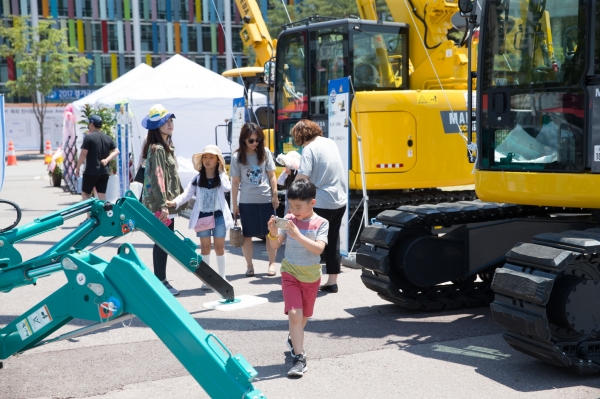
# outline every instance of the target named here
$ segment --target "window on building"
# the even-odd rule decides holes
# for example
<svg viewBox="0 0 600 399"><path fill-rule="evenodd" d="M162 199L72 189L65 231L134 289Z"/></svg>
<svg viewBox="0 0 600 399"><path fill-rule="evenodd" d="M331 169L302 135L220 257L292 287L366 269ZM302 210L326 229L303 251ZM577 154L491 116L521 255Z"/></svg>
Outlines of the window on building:
<svg viewBox="0 0 600 399"><path fill-rule="evenodd" d="M102 64L102 77L104 82L112 82L111 63L111 57L107 55L103 56L102 56L101 60Z"/></svg>
<svg viewBox="0 0 600 399"><path fill-rule="evenodd" d="M97 23L92 23L92 42L93 50L96 51L102 51L102 39L101 28L101 24Z"/></svg>
<svg viewBox="0 0 600 399"><path fill-rule="evenodd" d="M142 24L140 25L141 35L141 51L144 52L152 52L153 50L153 42L152 25L150 24Z"/></svg>
<svg viewBox="0 0 600 399"><path fill-rule="evenodd" d="M108 26L108 35L109 51L118 51L118 44L117 29L115 24L113 23L109 23Z"/></svg>
<svg viewBox="0 0 600 399"><path fill-rule="evenodd" d="M92 17L92 1L90 0L84 0L83 3L83 7L82 11L83 17ZM42 10L42 8L38 6L38 10Z"/></svg>
<svg viewBox="0 0 600 399"><path fill-rule="evenodd" d="M190 53L195 53L198 51L197 40L197 31L195 25L189 24L188 27L188 48Z"/></svg>
<svg viewBox="0 0 600 399"><path fill-rule="evenodd" d="M217 58L217 71L213 71L219 74L220 74L226 70L226 61L225 57L221 57Z"/></svg>
<svg viewBox="0 0 600 399"><path fill-rule="evenodd" d="M203 26L202 29L202 34L203 52L206 53L210 53L211 51L212 46L211 41L211 36L210 27L208 26Z"/></svg>
<svg viewBox="0 0 600 399"><path fill-rule="evenodd" d="M157 17L160 21L160 19L165 20L166 18L166 2L162 1L158 1L157 4Z"/></svg>
<svg viewBox="0 0 600 399"><path fill-rule="evenodd" d="M0 58L0 82L4 82L3 83L8 81L8 70L7 63L6 59L2 58Z"/></svg>
<svg viewBox="0 0 600 399"><path fill-rule="evenodd" d="M125 73L126 73L135 68L135 59L133 55L125 55L125 71L119 71L120 73L120 75L123 75Z"/></svg>
<svg viewBox="0 0 600 399"><path fill-rule="evenodd" d="M243 44L241 40L240 33L241 27L232 27L232 51L235 53L239 53L243 52Z"/></svg>
<svg viewBox="0 0 600 399"><path fill-rule="evenodd" d="M68 16L68 0L57 0L57 8L59 17L62 16ZM41 8L37 8L40 10L41 10Z"/></svg>

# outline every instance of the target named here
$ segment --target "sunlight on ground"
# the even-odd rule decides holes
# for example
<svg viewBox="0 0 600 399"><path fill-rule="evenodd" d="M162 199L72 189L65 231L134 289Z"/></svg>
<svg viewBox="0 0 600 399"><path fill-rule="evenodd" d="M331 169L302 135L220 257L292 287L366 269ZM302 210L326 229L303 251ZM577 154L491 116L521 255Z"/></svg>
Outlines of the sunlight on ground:
<svg viewBox="0 0 600 399"><path fill-rule="evenodd" d="M497 350L493 349L475 346L469 346L463 349L457 348L441 345L434 345L433 350L438 352L442 352L461 355L474 357L478 357L493 360L503 360L508 358L512 355L505 354Z"/></svg>

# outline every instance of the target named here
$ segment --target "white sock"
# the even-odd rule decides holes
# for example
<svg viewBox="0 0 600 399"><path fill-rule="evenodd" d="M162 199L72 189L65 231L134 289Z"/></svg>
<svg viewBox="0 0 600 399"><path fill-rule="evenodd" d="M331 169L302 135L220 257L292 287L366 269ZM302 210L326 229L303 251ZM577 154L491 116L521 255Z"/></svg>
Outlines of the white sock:
<svg viewBox="0 0 600 399"><path fill-rule="evenodd" d="M217 254L216 258L218 270L219 275L225 280L226 280L225 265L225 255L219 256Z"/></svg>

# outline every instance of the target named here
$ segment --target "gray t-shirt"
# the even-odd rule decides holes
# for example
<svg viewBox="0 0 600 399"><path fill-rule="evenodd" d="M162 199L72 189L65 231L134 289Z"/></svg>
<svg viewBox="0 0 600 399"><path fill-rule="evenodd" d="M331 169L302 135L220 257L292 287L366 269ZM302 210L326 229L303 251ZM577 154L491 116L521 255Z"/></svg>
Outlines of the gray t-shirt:
<svg viewBox="0 0 600 399"><path fill-rule="evenodd" d="M348 171L343 166L339 150L335 142L328 138L318 136L315 140L303 148L298 173L308 176L309 180L317 187L316 200L315 208L328 209L339 209L347 204Z"/></svg>
<svg viewBox="0 0 600 399"><path fill-rule="evenodd" d="M239 199L239 203L270 203L272 198L271 187L267 172L275 170L275 165L270 151L265 148L266 158L262 164L258 166L258 158L256 154L250 155L246 154L246 164L239 164L238 161L239 152L234 153L231 158L230 173L231 178L240 177Z"/></svg>

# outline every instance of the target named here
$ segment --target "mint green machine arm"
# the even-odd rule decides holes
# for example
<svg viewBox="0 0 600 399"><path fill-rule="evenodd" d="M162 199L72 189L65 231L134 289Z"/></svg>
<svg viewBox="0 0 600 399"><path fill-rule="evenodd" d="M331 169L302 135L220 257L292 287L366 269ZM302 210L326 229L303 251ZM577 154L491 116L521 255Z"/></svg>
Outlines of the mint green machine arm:
<svg viewBox="0 0 600 399"><path fill-rule="evenodd" d="M135 315L152 329L212 398L234 398L261 399L266 397L251 384L257 373L242 355L232 356L228 349L214 335L206 333L139 258L132 244L122 244L116 256L109 262L93 254L93 250L135 230L142 231L188 270L214 289L227 301L234 301L234 288L203 262L194 242L167 228L129 192L115 204L93 199L88 200L37 219L33 222L0 233L0 291L7 292L19 287L35 283L38 278L58 272L64 272L69 282L0 330L0 364L11 356L48 343L81 335L110 325ZM24 262L14 244L57 228L68 219L86 214L91 217L42 254ZM97 323L50 339L46 339L74 318L89 320ZM105 241L96 243L103 236Z"/></svg>
<svg viewBox="0 0 600 399"><path fill-rule="evenodd" d="M68 283L34 306L0 331L0 360L44 344L44 339L74 318L90 320L105 324L129 314L135 315L150 327L212 398L243 398L248 399L265 398L264 394L251 385L257 373L242 355L234 355L212 334L207 334L197 322L169 292L164 286L142 262L131 244L122 244L114 258L108 263L91 252L85 251L65 255L61 261Z"/></svg>
<svg viewBox="0 0 600 399"><path fill-rule="evenodd" d="M107 241L99 244L96 248L127 234L135 229L143 232L183 266L212 288L222 297L228 301L234 301L234 291L232 286L209 267L196 252L196 245L192 240L173 233L143 206L130 191L114 204L94 199L85 201L35 220L27 225L15 228L0 235L0 291L7 292L17 287L35 283L38 278L63 270L59 261L66 255L85 249L101 237L107 237ZM89 213L90 218L44 253L23 263L20 253L14 248L13 244L54 229L62 225L65 220Z"/></svg>

